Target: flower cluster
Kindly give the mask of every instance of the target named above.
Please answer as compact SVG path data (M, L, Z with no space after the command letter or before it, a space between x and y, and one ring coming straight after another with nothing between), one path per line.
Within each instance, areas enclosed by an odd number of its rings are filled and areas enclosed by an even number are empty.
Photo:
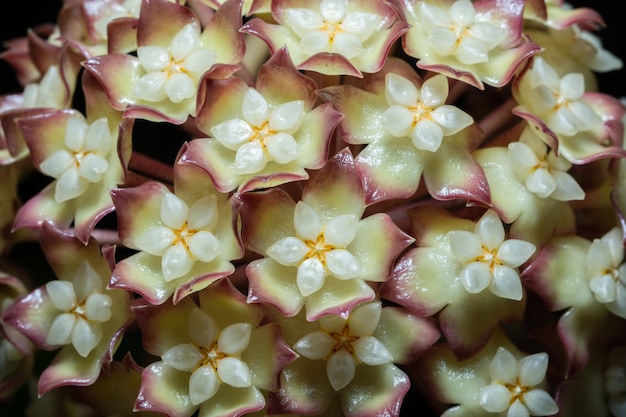
M597 32L605 23L596 10L551 0L64 0L54 22L25 31L25 36L9 40L0 56L13 70L20 89L0 96L0 339L0 399L17 415L220 417L290 415L398 417L427 411L448 417L501 416L626 416L626 130L626 100L600 91L597 74L622 69L621 59L603 47Z

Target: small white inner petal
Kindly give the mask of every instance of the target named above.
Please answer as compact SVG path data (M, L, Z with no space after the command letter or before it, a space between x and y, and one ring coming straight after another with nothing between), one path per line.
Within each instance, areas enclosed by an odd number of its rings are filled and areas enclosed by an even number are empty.
M354 215L342 215L332 218L326 225L324 231L324 238L326 243L333 246L345 248L347 246L353 241L357 234L359 219Z
M499 347L490 364L490 374L493 379L501 383L515 385L518 374L518 364L517 360L513 354L503 347Z
M475 233L479 236L488 249L494 249L500 246L504 240L505 233L501 219L496 212L492 210L488 210L478 222L475 228Z
M605 274L605 275L593 277L589 282L590 288L594 295L597 301L601 303L609 303L615 301L617 294L615 281L611 274Z
M449 136L457 133L466 127L470 126L473 122L473 118L463 111L452 105L443 105L431 111L430 115L435 122L441 127L444 135Z
M76 296L72 282L57 280L51 280L46 285L46 291L47 291L51 301L56 308L64 312L68 311L75 306L76 300Z
M323 359L324 358L331 353L333 345L335 344L335 340L325 331L316 331L306 335L297 341L292 347L301 355L310 359L315 360Z
M537 169L526 177L525 184L528 190L534 193L538 196L542 198L547 198L553 193L557 186L557 183L553 175L546 169Z
M90 124L85 136L84 149L103 155L108 154L111 149L113 143L113 139L109 127L108 118L103 117Z
M443 131L439 124L433 121L426 119L421 119L415 126L411 133L412 143L418 149L432 152L436 152L440 148L443 138Z
M487 288L491 280L491 275L488 265L482 262L472 262L465 266L461 271L459 275L459 278L462 285L468 293L478 293Z
M337 249L329 251L326 255L327 267L334 276L339 279L351 279L357 277L361 271L360 264L356 258L348 251L344 249Z
M163 226L156 226L141 234L135 241L137 248L150 254L157 256L162 256L165 250L173 243L176 238L175 233L170 228Z
M198 229L203 228L212 229L216 226L218 221L217 204L217 197L214 195L207 195L197 200L190 206L187 221L188 228L193 229Z
M251 386L252 382L252 377L251 372L247 364L238 358L232 357L226 357L218 361L218 374L222 381L227 384L234 387L242 388Z
M320 11L325 20L331 23L336 23L343 19L346 16L348 5L346 0L323 0L320 4Z
M251 323L237 323L228 326L222 330L218 340L217 350L229 354L237 354L246 349L249 343L252 329Z
M244 97L242 105L242 111L245 120L253 126L260 127L268 119L269 113L269 106L267 102L259 92L252 88L248 88Z
M279 164L286 164L297 159L300 153L298 145L294 138L289 134L280 132L267 138L266 143L267 150L272 159Z
M41 171L45 174L54 178L58 178L61 174L74 165L75 158L67 151L65 150L59 150L52 154L41 163L39 167Z
M217 325L213 318L199 308L194 308L190 315L188 326L188 331L193 342L200 346L209 347L214 343L217 337Z
M439 74L430 78L424 82L421 88L420 95L421 102L427 107L431 108L436 107L443 106L445 103L449 93L448 78L444 75Z
M195 78L199 78L204 72L211 68L217 59L217 55L213 50L200 49L193 52L188 56L185 59L183 64L185 68L189 73L193 74Z
M161 355L161 359L169 366L175 369L186 372L193 372L198 366L203 358L202 354L197 347L191 344L179 344L169 349Z
M406 107L401 105L391 105L383 114L383 126L388 133L396 137L404 137L408 136L412 126L414 118L414 112L410 110Z
M282 131L289 133L294 133L299 127L304 115L304 100L297 100L282 104L274 108L269 118L269 126L271 130Z
M395 104L404 106L405 107L415 106L419 99L419 93L415 85L407 79L399 75L392 73L388 73L385 78L385 95L387 102L390 106Z
M341 23L341 30L356 35L361 41L365 41L370 37L372 33L376 31L381 18L380 16L372 13L358 12L353 12L346 15L345 19Z
M542 352L526 356L519 360L518 366L519 368L519 380L521 385L532 387L540 384L544 380L547 370L549 357L546 353Z
M217 237L213 233L206 231L198 231L189 238L187 243L189 248L189 252L197 259L203 262L210 262L217 258L221 252L221 243Z
M463 26L467 26L473 23L476 16L475 10L473 5L471 1L467 0L458 0L452 4L449 11L450 15L455 22L459 25Z
M83 301L91 294L95 291L100 292L104 287L104 283L98 272L93 267L89 261L84 260L76 270L73 278L74 288L77 300Z
M524 400L529 410L531 415L540 416L548 416L556 414L559 410L559 407L552 397L547 392L542 389L535 389L528 392L524 395Z
M382 306L380 302L373 302L367 304L361 305L350 314L349 321L351 334L360 337L372 335L378 326L382 311Z
M497 253L497 257L503 262L512 267L518 267L529 259L537 248L532 243L516 239L508 239L501 244Z
M481 389L479 404L486 411L492 413L499 413L505 410L509 407L511 396L511 394L508 388L501 384L491 384Z
M196 84L194 80L190 78L190 76L184 73L177 72L170 75L169 79L164 83L164 90L169 99L174 103L179 103L187 99L193 98L196 93Z
M188 273L192 269L194 262L189 253L181 242L166 249L163 255L161 264L164 278L168 282L181 277Z
M191 54L195 50L201 48L200 35L199 28L195 24L189 23L182 28L172 39L168 48L169 52L176 61L179 61Z
M170 192L166 192L163 196L161 203L161 208L160 212L163 223L168 227L175 230L182 228L186 221L188 216L188 206L178 197Z
M519 400L521 399L516 399L511 405L507 414L507 417L530 417L530 414L528 408Z
M285 19L289 25L300 38L309 32L309 31L321 29L324 24L324 18L320 13L314 10L303 8L289 8L284 11Z
M327 360L326 369L328 378L331 385L335 391L339 391L349 384L353 380L356 369L356 365L351 355L343 349L342 349L335 353Z
M518 274L515 270L508 266L504 265L495 265L493 272L493 278L491 282L490 289L497 296L504 298L518 301L522 299L523 293L522 285Z
M77 152L82 150L84 145L85 137L86 133L88 129L88 125L84 119L79 116L73 116L68 118L66 128L64 141L66 146L71 150Z
M159 46L142 46L137 49L137 57L142 66L148 71L160 71L167 68L170 62L170 57L167 49Z
M85 315L87 319L94 321L104 322L109 320L112 314L111 310L112 302L111 297L105 294L97 293L93 293L88 296L85 302Z
M106 159L98 155L90 153L83 158L78 171L80 176L86 179L92 183L98 183L102 178L108 169L109 165Z
M46 343L52 345L63 345L71 343L71 334L77 320L77 318L74 314L64 313L57 316L52 322L46 339Z
M352 343L356 356L364 363L371 366L381 365L387 363L393 362L393 357L389 351L381 341L372 336L359 337L360 338Z
M71 334L72 344L81 357L87 357L92 350L98 345L102 337L102 329L99 323L91 323L81 318L78 318L73 329Z
M132 94L139 99L151 102L159 102L168 97L164 89L165 84L168 78L167 72L160 72L150 72L142 76L135 84L133 88Z
M316 211L311 207L302 201L299 201L296 205L294 212L294 225L297 232L301 237L308 240L315 241L321 232L322 230L322 226L321 221Z
M87 189L90 183L80 176L78 169L73 167L68 169L57 179L55 187L55 199L59 204L82 195Z
M324 267L317 258L310 258L301 263L298 267L297 270L296 282L301 293L305 297L318 291L323 286L325 279L325 275L326 273Z
M349 59L350 59L361 54L363 50L363 46L359 37L359 36L353 34L347 33L336 33L334 37L333 43L335 52L340 54Z
M241 119L232 119L214 126L210 130L211 134L224 146L229 149L235 151L242 145L248 141L254 134L253 130L247 122Z
M267 158L262 145L258 140L245 143L237 150L234 163L234 168L242 174L253 174L262 170L265 166L267 162Z
M483 253L482 244L478 236L473 233L466 231L453 231L450 235L450 247L453 254L459 261L464 262L472 260Z
M189 390L191 403L196 406L197 406L213 397L218 390L220 383L216 374L211 365L205 365L196 369L191 375L189 379Z
M267 249L267 255L274 259L279 263L286 266L293 266L298 264L306 255L309 249L307 245L301 240L295 237L288 237L282 239L275 243Z

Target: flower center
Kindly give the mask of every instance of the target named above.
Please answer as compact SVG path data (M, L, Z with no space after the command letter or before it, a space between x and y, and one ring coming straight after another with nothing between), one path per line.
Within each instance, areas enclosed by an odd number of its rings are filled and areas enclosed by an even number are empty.
M514 402L518 400L524 404L524 394L530 391L530 387L521 384L521 383L517 377L515 384L503 384L511 393L509 404L513 404Z
M322 231L315 240L303 239L303 241L307 247L308 251L302 261L313 258L317 258L320 263L326 267L326 257L327 253L337 248L333 245L329 244L325 242L324 234Z
M328 333L335 342L332 348L332 353L338 352L343 349L347 352L352 356L355 357L355 350L352 344L359 339L359 336L353 335L352 336L348 323L342 328L341 332L332 331Z

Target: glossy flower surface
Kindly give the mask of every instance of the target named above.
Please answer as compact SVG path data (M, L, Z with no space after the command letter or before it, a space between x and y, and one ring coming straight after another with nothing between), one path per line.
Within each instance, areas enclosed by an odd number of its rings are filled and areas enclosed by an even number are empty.
M285 45L298 69L315 71L324 74L343 74L361 77L363 72L370 73L378 71L385 62L386 55L392 44L407 28L406 23L398 20L393 10L384 3L375 1L329 0L314 1L290 0L272 1L272 15L278 24L269 24L260 19L254 19L243 26L244 32L252 34L264 40L274 53Z
M230 261L243 255L233 218L231 203L229 197L215 191L203 171L192 166L178 164L176 168L174 193L158 182L148 182L136 187L114 190L112 194L114 203L120 213L119 234L125 245L139 251L117 263L111 281L111 287L131 289L140 293L153 304L161 304L173 295L173 303L178 302L182 298L207 286L218 279L231 274L235 269Z
M137 410L152 410L174 416L190 416L198 409L201 416L214 416L224 412L233 413L246 413L261 410L266 404L261 390L276 390L278 374L295 356L282 339L275 324L260 324L264 314L261 306L246 304L245 297L225 278L199 293L199 305L187 298L176 305L153 306L146 304L136 306L138 320L144 335L144 347L162 359L144 368L141 388L136 406ZM185 321L187 326L180 326L181 320Z
M265 257L251 262L246 268L250 284L249 300L253 302L267 302L276 306L283 314L294 316L306 304L308 319L313 320L325 314L346 314L359 302L374 299L373 289L364 281L384 282L396 255L412 241L392 223L387 215L379 214L366 218L361 218L365 208L361 183L349 151L343 150L332 158L326 166L312 177L303 191L302 199L297 203L283 191L276 189L261 193L245 193L238 197L242 204L242 232L246 246Z

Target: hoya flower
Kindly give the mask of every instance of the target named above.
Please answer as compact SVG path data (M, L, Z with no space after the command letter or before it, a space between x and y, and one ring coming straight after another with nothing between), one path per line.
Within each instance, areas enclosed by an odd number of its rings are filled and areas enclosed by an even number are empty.
M540 138L534 129L524 121L495 140L506 146L494 146L477 149L473 155L483 169L489 184L492 208L497 212L505 223L510 224L509 236L527 241L539 246L554 234L572 233L575 229L574 211L569 201L574 200L583 200L585 193L575 179L567 172L572 164L561 155L557 156Z
M270 24L258 18L251 20L242 27L242 31L258 37L266 42L273 54L285 45L296 67L301 70L310 70L330 75L339 75L343 74L361 77L363 72L370 73L377 72L383 65L387 54L393 43L407 28L406 23L398 20L392 8L380 1L326 0L307 1L299 0L282 0L272 2L271 9L272 15L278 24Z
M475 2L468 0L443 0L432 2L409 0L395 0L391 2L412 27L403 35L403 49L411 56L418 58L417 64L419 68L444 74L463 81L480 89L484 89L483 83L498 87L506 85L511 79L520 65L529 57L537 53L541 49L522 35L524 1L518 0L501 4L494 0L483 0Z
M389 107L383 114L384 128L392 135L398 137L410 137L414 146L418 149L436 152L441 145L444 136L450 136L455 134L472 124L473 118L455 106L445 104L448 94L448 81L445 75L437 75L424 81L419 91L411 81L394 73L390 73L386 75L385 94Z
M261 306L247 304L244 296L226 278L199 293L199 306L188 298L175 305L152 306L146 303L138 304L135 308L142 331L144 348L161 359L144 368L141 387L135 407L136 411L156 411L172 416L190 416L199 409L201 415L211 415L217 409L230 415L238 415L263 409L266 403L262 391L274 391L278 389L278 376L283 367L297 357L280 337L278 325L272 323L261 325L264 314Z
M458 360L464 360L472 356L485 346L491 334L500 322L516 322L521 320L526 304L525 291L521 283L517 267L528 260L535 250L534 245L515 239L507 239L500 219L494 211L488 209L478 221L457 217L442 209L424 206L411 209L409 213L413 235L416 239L417 247L404 254L396 263L390 279L381 284L380 296L403 306L421 317L437 317L443 334Z
M591 276L589 285L597 301L605 305L608 310L622 318L626 318L626 265L623 261L624 257L624 247L622 231L619 227L614 227L602 237L594 240L589 248L586 259L589 272Z
M110 246L102 250L97 242L91 239L86 246L71 235L65 234L46 222L41 229L41 242L46 258L58 277L17 300L4 312L3 321L29 338L37 347L47 350L61 349L56 358L41 374L38 385L39 395L58 387L66 385L90 385L97 379L103 365L111 361L123 333L133 318L130 309L130 294L125 291L107 289L112 253Z
M181 124L197 113L198 86L202 77L217 63L234 65L242 58L244 46L243 37L237 30L241 23L240 1L229 0L221 7L203 29L192 10L184 5L163 0L144 1L137 24L137 57L127 54L113 53L88 59L84 64L85 68L97 78L105 87L111 106L123 112L125 117L139 118ZM166 20L162 21L162 16L169 16ZM159 19L159 24L154 24L155 19Z
M374 291L365 281L380 282L386 280L396 255L410 243L411 239L397 228L387 214L376 214L362 219L365 207L362 186L349 151L343 150L332 158L323 169L315 172L304 188L301 200L297 203L282 189L274 189L257 193L245 193L237 196L241 204L242 234L246 247L264 257L248 264L246 271L249 281L249 301L254 302L266 302L275 306L285 315L294 316L306 305L307 319L312 320L327 314L347 314L357 303L374 299Z
M422 177L431 196L443 200L461 198L487 203L489 199L489 190L482 170L469 154L481 141L481 135L471 116L454 106L445 104L449 94L448 79L442 75L437 75L426 80L421 80L406 62L390 59L381 72L366 76L366 91L350 85L330 86L319 91L322 99L333 104L335 108L345 115L338 128L343 140L354 145L366 145L356 157L355 163L363 180L368 204L389 199L410 197L415 193ZM452 159L456 160L455 164L446 163Z
M555 414L558 410L558 406L548 392L537 386L544 381L548 363L548 355L544 353L539 353L516 359L514 355L505 348L499 347L490 364L489 372L492 380L491 384L481 389L479 404L486 411L493 413L501 413L507 411L508 416L524 415L541 416L547 416Z
M125 169L128 159L128 147L132 125L131 121L122 122L117 115L111 114L112 118L104 117L89 119L77 111L71 110L53 111L20 119L18 124L30 151L34 164L43 173L55 179L20 208L14 223L14 229L26 227L36 228L46 221L51 221L60 228L65 228L73 222L77 237L86 243L96 222L114 208L108 191L125 182ZM98 111L90 111L96 118Z
M205 287L220 278L231 274L234 270L231 260L240 258L243 251L237 235L230 199L214 190L209 178L200 170L189 165L177 164L175 168L175 181L174 192L168 190L166 186L157 182L148 182L136 187L112 190L112 196L119 220L119 234L124 245L138 252L120 261L116 266L110 283L112 287L129 289L138 292L153 304L161 304L174 294L173 303L179 302L184 297Z
M431 320L419 318L398 307L382 307L382 302L376 301L360 304L346 317L327 315L314 322L308 322L302 313L290 319L275 313L276 319L281 326L285 339L301 356L287 366L281 376L281 391L269 394L269 404L274 412L282 414L305 414L335 413L348 416L381 414L397 416L407 388L406 375L394 364L405 364L411 362L429 348L437 340L439 333Z
M289 59L286 49L281 49L259 68L255 87L248 86L242 79L233 77L227 80L206 80L206 93L210 100L206 100L197 117L196 126L211 137L192 140L180 161L198 166L207 171L221 193L236 190L243 192L308 178L307 169L320 169L326 161L329 144L333 130L342 116L327 103L314 107L317 99L315 82L297 71Z
M505 239L505 231L501 220L496 212L488 210L477 223L473 232L463 231L453 231L450 236L450 246L452 253L463 265L459 277L462 286L470 293L478 293L488 288L491 292L498 296L514 300L520 300L523 295L522 286L516 268L526 262L535 251L535 246L531 243L515 239Z
M622 142L622 134L613 130L612 123L620 122L625 111L623 106L614 98L598 93L586 92L582 73L569 73L561 76L541 57L533 58L532 67L515 83L513 94L519 104L512 112L528 121L540 134L542 138L550 147L573 163L580 164L605 157L614 156L623 156L624 150L617 144Z
M513 142L508 145L510 161L514 171L525 185L527 189L542 198L549 197L560 201L580 200L584 198L584 191L572 176L567 173L572 164L562 155L557 156L554 151L549 150L548 146L536 136L532 132L530 128L526 128L518 142Z
M609 231L599 239L592 241L576 235L555 236L544 244L521 275L524 284L538 293L549 311L559 313L556 331L565 351L563 367L566 375L571 375L581 370L590 361L591 349L595 346L606 346L619 340L624 325L623 310L617 295L623 293L623 285L620 280L619 271L623 253L620 229L616 228ZM607 332L608 327L616 331ZM594 326L586 325L592 321Z
M556 414L559 410L558 406L547 390L546 372L548 364L548 355L542 352L524 356L513 344L501 329L498 329L483 349L470 359L463 361L457 361L446 344L439 345L427 352L423 358L412 366L412 370L437 402L454 405L442 415L468 416L493 415L512 417L517 416L548 416Z

